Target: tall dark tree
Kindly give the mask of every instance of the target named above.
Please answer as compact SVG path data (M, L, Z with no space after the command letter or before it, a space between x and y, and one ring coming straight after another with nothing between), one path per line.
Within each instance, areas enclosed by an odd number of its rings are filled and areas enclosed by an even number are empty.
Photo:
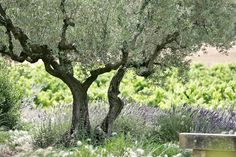
M2 0L0 3L0 53L4 56L8 56L13 60L20 62L27 61L31 63L35 63L40 60L44 62L45 69L48 73L62 80L69 88L73 96L73 110L72 123L69 134L80 133L90 134L90 125L88 107L88 89L98 76L113 70L117 70L110 83L108 94L108 98L110 106L109 112L99 127L108 135L111 133L113 123L123 108L124 104L119 96L119 85L127 69L134 68L138 75L146 77L153 76L158 76L159 72L171 66L176 66L180 68L188 66L189 61L185 58L198 50L203 46L212 46L216 47L221 51L228 50L234 43L235 38L234 29L234 24L236 21L236 6L235 1L231 0L224 1L220 0L195 1L179 0L84 0L77 1L73 0L54 0L50 1L46 0L26 0L16 1ZM80 66L86 77L81 80L75 76L73 68L77 63Z

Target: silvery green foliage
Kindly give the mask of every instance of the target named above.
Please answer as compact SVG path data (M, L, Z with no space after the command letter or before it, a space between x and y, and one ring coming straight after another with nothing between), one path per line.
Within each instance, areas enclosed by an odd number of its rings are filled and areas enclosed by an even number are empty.
M75 23L75 27L70 27L67 31L67 37L68 41L73 43L78 47L78 52L68 55L72 60L79 61L86 70L109 63L113 63L119 60L120 56L120 49L123 41L128 41L130 50L129 59L139 63L151 58L157 45L162 45L166 38L176 33L178 34L172 42L163 45L161 52L155 59L158 66L155 66L156 70L160 70L171 65L181 67L186 65L185 57L200 49L202 45L211 45L223 50L232 46L234 39L234 33L236 18L236 4L234 0L207 0L203 1L199 0L125 0L67 0L66 5L67 15L72 18ZM60 40L61 30L63 23L63 15L60 10L60 0L54 0L50 1L46 0L2 0L1 2L7 8L7 12L15 24L23 29L30 38L32 43L37 43L48 44L54 51L56 55L58 53L57 46ZM1 41L6 40L5 30L0 28ZM19 47L15 46L18 51Z

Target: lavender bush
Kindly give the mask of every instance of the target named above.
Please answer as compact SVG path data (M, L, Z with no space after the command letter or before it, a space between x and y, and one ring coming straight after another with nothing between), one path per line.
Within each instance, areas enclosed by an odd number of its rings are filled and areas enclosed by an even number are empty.
M232 132L236 131L236 115L232 108L225 110L220 109L216 110L189 106L187 105L173 106L169 109L163 109L135 104L126 104L120 116L114 124L114 133L131 134L132 136L139 137L146 136L144 137L157 142L162 142L177 141L179 132L196 132L211 133ZM45 147L57 143L64 133L69 129L71 117L71 105L59 105L47 108L46 109L24 108L22 113L24 121L34 126L32 131L34 134L34 139L37 145L41 147ZM100 123L108 111L108 106L105 102L99 101L90 106L89 112L90 110L91 122L93 127Z
M234 133L236 130L236 114L234 110L233 112L233 105L228 109L223 110L221 109L213 110L215 109L204 109L204 108L188 106L187 104L183 104L185 105L177 106L179 107L173 105L170 109L163 110L163 115L155 117L157 118L155 124L156 128L153 133L155 137L156 134L157 139L165 142L172 141L177 141L178 139L178 134L182 132L208 133Z
M235 132L236 130L236 114L232 109L226 110L219 109L217 110L209 110L201 108L197 110L197 115L194 120L195 122L195 132L211 133L215 133L228 132Z

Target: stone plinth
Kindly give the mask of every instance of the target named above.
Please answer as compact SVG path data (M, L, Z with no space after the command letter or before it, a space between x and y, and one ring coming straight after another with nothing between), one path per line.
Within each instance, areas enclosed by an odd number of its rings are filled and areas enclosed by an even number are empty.
M192 149L193 151L193 157L236 157L236 135L226 134L212 134L192 133L181 133L179 136L180 147L184 149Z

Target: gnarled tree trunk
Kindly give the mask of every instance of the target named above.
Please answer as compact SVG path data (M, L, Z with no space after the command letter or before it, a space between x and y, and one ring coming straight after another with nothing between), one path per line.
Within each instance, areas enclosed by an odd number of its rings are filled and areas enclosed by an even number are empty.
M73 102L72 119L72 123L70 133L71 134L80 133L77 135L81 136L85 136L90 135L90 130L91 128L89 118L88 105L87 90L86 92L83 88L79 88L75 86L74 89L71 90L73 97Z
M87 88L84 88L83 84L78 80L72 76L72 75L61 72L55 75L47 66L45 66L47 71L59 78L68 86L72 94L73 98L72 118L72 122L70 130L64 134L63 141L67 145L69 144L72 138L77 137L83 137L90 136L91 130L90 122L89 117L88 105L88 101Z
M126 71L126 68L122 66L117 72L112 79L110 83L109 89L108 92L109 107L109 111L102 123L101 125L101 129L105 132L107 136L110 136L112 132L112 129L114 121L115 121L121 112L124 106L124 102L122 100L119 96L120 93L119 88L121 81L123 78Z

